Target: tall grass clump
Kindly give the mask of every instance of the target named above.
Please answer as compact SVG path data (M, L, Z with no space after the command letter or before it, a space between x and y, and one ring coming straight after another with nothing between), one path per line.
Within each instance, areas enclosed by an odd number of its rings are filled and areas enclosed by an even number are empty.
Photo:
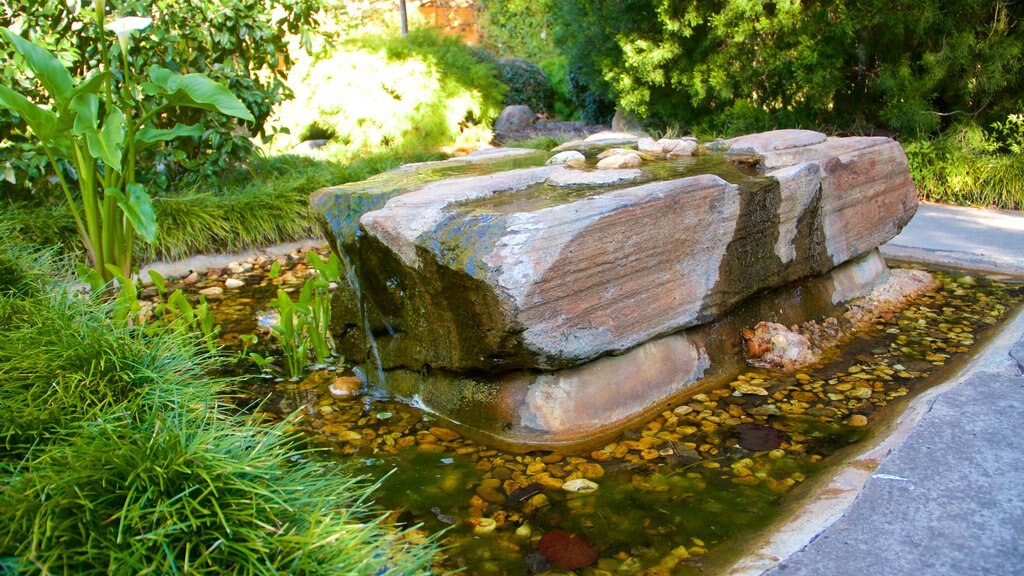
M1024 134L1001 139L971 123L956 127L938 138L913 140L903 144L910 163L910 170L922 199L952 204L1024 210L1024 138Z
M13 272L0 287L0 446L0 573L21 574L415 574L428 572L435 543L388 525L369 499L373 485L348 475L342 465L319 462L292 430L290 421L264 427L232 408L221 395L230 383L208 376L216 360L180 331L128 327L110 320L112 303L73 294L55 270L49 253L20 246L0 237L0 271Z
M361 180L406 163L440 159L444 154L423 150L413 150L405 152L386 151L349 158L314 158L284 155L257 161L253 169L228 175L221 187L191 187L172 190L167 195L153 198L160 231L154 244L136 243L134 259L137 263L146 263L158 259L171 260L183 258L199 253L244 251L319 235L308 211L309 196L320 188ZM0 204L0 221L7 223L8 229L43 245L57 246L60 253L76 259L85 257L78 243L73 219L65 204L9 202Z
M0 496L1 554L18 559L7 561L26 572L59 573L68 569L81 574L414 574L428 570L431 549L406 542L407 535L387 528L366 500L370 486L346 476L343 469L309 460L283 425L258 429L244 419L186 405L171 394L163 405L117 406L99 419L74 426L70 439L34 455L31 462L12 471Z

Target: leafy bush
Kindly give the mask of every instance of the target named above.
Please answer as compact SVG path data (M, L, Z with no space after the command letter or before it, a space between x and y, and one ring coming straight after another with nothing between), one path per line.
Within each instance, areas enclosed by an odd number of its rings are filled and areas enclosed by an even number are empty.
M580 118L585 122L592 124L610 124L616 111L616 104L607 94L599 90L592 89L591 82L579 66L573 66L568 76L568 93L575 108L579 110Z
M391 527L368 501L371 486L348 476L343 467L316 461L289 428L290 422L261 427L231 408L219 395L228 383L207 376L214 362L179 333L123 328L110 321L111 303L73 296L41 254L0 238L0 264L30 266L19 277L35 289L0 293L0 317L4 325L0 354L0 480L0 573L124 574L427 574L434 549L432 540L413 544L414 535Z
M204 129L199 125L171 124L171 129L156 129L167 112L190 108L211 111L251 122L255 119L227 88L198 73L179 74L154 64L146 74L130 67L131 34L150 26L151 18L125 17L108 23L103 5L99 5L93 21L79 22L83 29L106 30L109 39L100 39L98 67L73 74L52 53L5 28L0 28L0 38L15 51L17 68L43 85L46 94L38 96L39 104L31 102L25 95L4 86L0 87L0 105L20 116L52 165L96 276L109 282L118 269L123 276L131 273L131 259L136 235L152 244L158 231L150 194L135 176L139 150L183 137L200 135ZM69 185L63 167L70 163L77 186ZM120 58L110 49L116 38ZM77 201L71 189L79 193Z
M365 37L340 44L333 54L308 66L299 66L292 70L290 82L303 85L306 93L282 106L277 124L287 129L293 137L275 144L286 146L317 136L331 136L347 153L368 152L385 149L401 151L436 148L453 143L463 130L473 125L488 124L500 112L504 88L495 77L493 69L475 58L472 51L457 40L428 29L416 29L405 38Z
M972 123L959 124L942 136L934 139L916 139L904 143L912 174L921 197L928 200L957 204L1020 210L1024 209L1024 155L1013 151L1014 146L1020 146L1024 141L1013 137L1008 138L1004 128L1009 124L1012 135L1013 117L1004 122L996 123L988 133Z
M507 58L500 61L498 65L499 78L508 88L504 101L506 105L525 104L536 112L546 112L552 108L554 97L554 91L548 78L540 67L526 60L518 58Z
M285 72L292 63L288 50L288 35L298 35L308 46L321 0L124 0L117 3L117 15L153 16L153 26L137 37L132 56L135 69L144 70L155 64L179 72L200 72L228 86L256 118L252 128L255 133L264 134L266 120L275 105L292 95L285 81ZM57 54L74 73L97 67L99 31L77 23L93 21L93 3L58 0L13 0L0 5L0 23ZM149 162L161 168L151 176L163 186L187 174L192 178L214 181L223 169L247 158L252 151L248 133L226 116L198 111L182 111L167 123L193 124L201 121L209 128L203 135L153 150ZM43 163L38 156L26 156L24 152L34 150L34 141L15 134L22 120L0 111L0 169L0 185L12 193L22 194L33 185L48 188ZM16 75L13 66L0 67L0 83L26 94L36 89L32 83ZM0 49L0 57L7 61L15 56L6 46Z
M549 16L551 0L486 0L481 3L479 24L481 31L481 43L487 50L504 58L515 57L537 62L541 62L560 56L554 41L554 24Z
M567 120L575 119L579 114L579 110L576 105L570 87L569 77L570 73L568 61L563 55L540 61L539 65L549 80L553 91L553 104L552 109L556 117Z
M588 0L552 0L558 24L558 42L578 71L586 92L612 99L639 116L690 127L702 122L708 130L725 131L737 117L752 119L754 109L778 127L806 125L842 129L886 128L908 134L933 132L958 116L971 115L985 125L1019 111L1019 96L1024 90L1024 31L1020 11L1011 1L949 0L871 0L863 2L751 2L747 0L631 0L623 3Z

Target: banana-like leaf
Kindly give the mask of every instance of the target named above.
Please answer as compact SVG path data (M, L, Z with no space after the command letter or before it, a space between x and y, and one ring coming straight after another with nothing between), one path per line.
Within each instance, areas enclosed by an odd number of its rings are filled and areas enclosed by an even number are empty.
M190 136L198 137L203 135L204 129L199 125L183 125L179 124L169 129L157 129L147 126L137 132L135 138L137 152L142 150L158 142L169 141L179 137Z
M0 27L0 34L18 53L24 57L28 67L54 100L63 107L70 101L73 84L72 78L70 74L51 52L32 43L4 27Z
M52 111L36 105L17 92L4 85L0 84L0 105L15 112L23 118L39 139L46 140L53 138L57 134L58 118Z
M81 93L71 99L70 108L74 113L73 135L78 136L97 131L99 103L98 95L90 93Z
M91 155L95 158L103 160L110 168L116 171L121 172L122 147L125 137L125 118L120 109L112 105L107 112L102 128L98 131L94 129L86 131L87 144Z
M157 233L156 214L152 202L143 185L138 183L131 183L126 186L127 194L116 188L106 188L105 194L113 196L135 230L143 239L150 243L154 243Z
M152 66L149 71L151 82L146 84L145 89L153 94L162 94L170 104L174 106L198 108L213 111L252 122L256 120L245 107L226 87L201 74L191 74L181 75L158 66Z

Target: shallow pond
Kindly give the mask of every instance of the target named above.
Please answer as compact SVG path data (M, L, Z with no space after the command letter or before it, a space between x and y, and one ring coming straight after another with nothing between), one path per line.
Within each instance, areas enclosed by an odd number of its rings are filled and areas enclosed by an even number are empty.
M436 570L463 569L466 574L568 573L571 567L586 565L577 574L706 574L723 569L780 511L796 487L842 461L848 448L897 415L904 400L941 381L1024 297L1024 285L937 272L943 286L937 293L921 297L900 313L880 318L821 364L788 376L755 369L739 375L730 384L691 396L601 448L584 454L510 453L484 445L420 409L369 390L338 398L328 390L349 390L355 381L343 366L317 371L300 381L281 381L255 375L244 383L251 399L262 400L261 409L278 418L300 410L298 424L323 451L321 457L343 459L355 470L383 480L377 493L379 504L393 511L395 522L421 525L426 532L445 530L447 548ZM238 335L260 331L257 310L265 310L278 285L294 289L309 272L291 260L280 279L270 283L261 272L270 262L256 260L253 270L231 275L246 279L247 288L226 292L213 303L228 346L237 345ZM203 278L193 289L221 281Z

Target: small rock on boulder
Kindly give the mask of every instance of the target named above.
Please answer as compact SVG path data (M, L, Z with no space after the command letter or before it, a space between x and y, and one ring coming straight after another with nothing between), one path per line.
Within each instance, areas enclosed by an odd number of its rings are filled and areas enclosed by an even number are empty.
M696 153L698 146L696 140L691 138L675 139L663 138L656 141L651 138L642 138L637 141L638 148L641 152L653 155L674 157L691 156Z
M625 152L627 153L613 155L599 161L597 165L597 169L620 169L637 168L643 163L640 155L635 152Z
M577 151L563 151L548 159L546 163L548 165L558 165L563 164L571 166L581 166L585 164L586 160L585 156L581 153Z

